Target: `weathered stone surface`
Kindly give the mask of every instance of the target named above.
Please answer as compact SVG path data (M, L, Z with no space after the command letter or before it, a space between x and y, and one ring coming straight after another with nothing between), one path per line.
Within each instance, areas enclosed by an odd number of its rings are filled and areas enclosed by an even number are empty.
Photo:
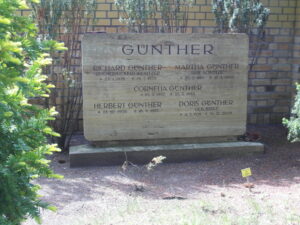
M244 134L246 124L247 84L248 50L248 37L240 34L233 35L169 34L88 34L83 39L82 43L83 65L83 103L84 133L86 138L91 141L133 140L206 137L231 136Z
M202 137L184 138L154 139L147 139L131 140L127 140L105 141L96 141L92 142L92 145L96 147L110 147L129 146L137 146L142 145L140 146L159 145L181 144L207 143L214 143L229 142L233 142L237 141L239 136L220 136L218 137Z
M129 161L136 164L142 164L149 163L153 157L161 155L166 156L166 162L180 162L202 160L211 160L223 157L242 156L260 153L264 153L264 147L262 143L248 142L228 142L224 143L217 143L195 144L162 145L149 146L117 147L95 148L89 145L74 146L70 148L70 167L89 166L101 166L122 165L126 159L125 152L128 160Z

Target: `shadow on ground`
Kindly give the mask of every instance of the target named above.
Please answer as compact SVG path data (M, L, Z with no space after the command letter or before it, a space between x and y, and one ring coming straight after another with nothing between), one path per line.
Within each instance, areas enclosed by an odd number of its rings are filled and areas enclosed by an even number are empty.
M199 193L203 194L208 193L217 192L228 189L245 190L243 184L246 180L241 177L240 170L244 168L251 167L253 175L251 182L255 183L255 190L260 191L260 187L267 186L270 191L273 187L282 192L289 187L300 183L300 143L288 143L286 140L286 130L280 126L248 127L249 132L254 132L260 134L261 140L266 146L266 154L236 158L229 158L210 161L205 161L182 163L163 164L159 166L153 171L149 172L142 168L129 167L124 173L120 167L103 167L69 168L69 164L67 155L62 153L54 155L52 159L52 166L56 173L63 174L65 178L60 180L41 179L37 182L43 186L45 200L51 202L55 201L55 205L59 206L76 201L87 201L107 196L122 195L140 195L146 198L155 199L159 199L170 196L180 196L191 199L199 197ZM84 139L80 136L76 136L72 143L81 144ZM65 160L67 163L60 164L58 160Z

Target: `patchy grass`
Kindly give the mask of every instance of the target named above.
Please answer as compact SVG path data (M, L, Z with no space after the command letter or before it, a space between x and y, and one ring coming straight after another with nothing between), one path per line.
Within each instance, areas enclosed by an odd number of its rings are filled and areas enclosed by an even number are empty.
M121 205L112 207L100 212L98 216L92 218L88 217L76 218L72 224L81 225L114 225L118 224L123 225L196 225L281 225L300 225L300 214L294 211L294 204L292 200L286 202L279 206L274 206L271 201L258 200L253 196L249 196L237 203L222 197L213 201L207 199L199 200L170 200L146 201L140 197L130 198Z

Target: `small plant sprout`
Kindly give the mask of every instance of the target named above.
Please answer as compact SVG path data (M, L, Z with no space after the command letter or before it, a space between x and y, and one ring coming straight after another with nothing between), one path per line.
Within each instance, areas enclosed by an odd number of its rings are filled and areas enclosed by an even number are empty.
M163 162L164 159L165 161L166 157L164 156L156 156L158 157L154 157L146 166L147 170L150 171L154 169L156 167Z
M122 172L120 172L120 174L127 178L131 178L124 172L128 171L130 165L133 168L135 168L141 176L142 178L142 180L146 180L146 176L147 172L151 171L164 161L167 158L164 156L159 156L155 157L147 164L139 166L129 161L128 160L127 154L128 153L124 152L125 156L125 160L121 168L122 168ZM134 190L137 191L141 192L145 191L145 189L144 185L140 184L134 184Z

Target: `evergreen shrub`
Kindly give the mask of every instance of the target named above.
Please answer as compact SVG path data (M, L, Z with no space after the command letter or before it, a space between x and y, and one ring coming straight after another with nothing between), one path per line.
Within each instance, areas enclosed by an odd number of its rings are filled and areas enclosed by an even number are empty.
M54 108L50 109L45 109L40 106L30 104L30 98L47 97L52 86L44 82L47 77L42 74L42 66L52 63L47 53L55 49L60 50L64 49L63 45L53 41L38 41L36 26L29 17L18 16L19 10L28 8L26 3L38 2L35 0L0 0L0 225L18 225L28 217L32 217L39 221L40 211L41 208L54 209L40 200L37 193L39 186L33 183L33 179L41 176L50 177L59 177L49 168L48 161L45 156L59 150L56 146L47 144L47 135L58 135L47 125L49 120L53 120L56 113Z
M290 118L289 119L285 118L283 118L283 124L288 130L288 140L292 142L296 142L300 141L300 84L297 83L296 85L297 95L296 93L294 104L292 109Z

